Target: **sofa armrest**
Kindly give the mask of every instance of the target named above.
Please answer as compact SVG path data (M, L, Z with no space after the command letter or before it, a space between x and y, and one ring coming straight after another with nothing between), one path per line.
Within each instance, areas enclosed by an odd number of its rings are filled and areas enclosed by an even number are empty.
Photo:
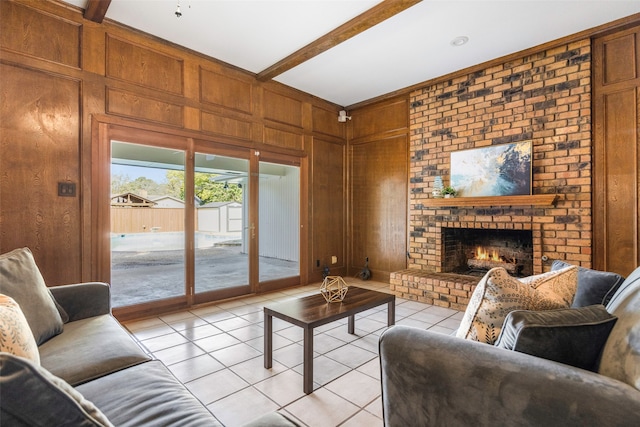
M386 427L414 425L431 426L489 426L504 425L537 426L634 425L640 418L640 391L622 382L591 372L517 352L507 350L476 342L405 326L395 326L384 332L379 341L384 422Z
M100 282L87 282L83 283L57 286L49 288L57 303L66 311L69 316L69 321L72 321L105 314L111 314L111 305L110 288L108 284Z

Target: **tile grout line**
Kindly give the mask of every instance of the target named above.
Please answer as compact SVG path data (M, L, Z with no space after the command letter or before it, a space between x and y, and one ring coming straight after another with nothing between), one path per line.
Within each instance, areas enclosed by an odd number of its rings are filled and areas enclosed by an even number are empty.
M265 336L264 334L253 337L251 332L247 332L247 338L243 339L233 335L232 331L242 331L237 333L241 337L247 328L262 327L263 321L261 310L264 304L309 295L314 289L305 289L300 292L288 294L281 294L276 298L254 300L255 296L248 297L251 303L234 300L232 306L225 303L210 306L211 312L202 307L194 310L187 310L141 321L141 323L151 321L149 327L135 328L135 321L125 325L151 356L162 361L170 368L177 369L180 364L205 355L214 360L222 368L209 372L203 371L199 376L185 380L177 379L185 386L226 370L247 385L216 397L204 406L208 407L241 392L254 391L264 397L276 407L302 424L307 425L290 411L292 405L308 396L303 394L285 404L281 405L256 385L276 378L289 371L297 375L302 375L296 369L300 370L301 362L290 366L282 364L274 355L274 360L285 369L279 372L269 374L258 380L250 380L237 371L243 363L259 360L264 356L249 357L244 360L244 354L234 361L224 363L212 354L216 352L226 350L233 352L232 347L242 344L259 352L263 350L247 343ZM363 335L348 342L335 335L340 333L339 328L344 327L346 322L333 322L336 326L314 333L314 341L321 335L330 338L325 350L317 353L314 358L323 357L335 364L342 366L346 371L321 382L314 382L316 392L322 389L339 399L357 408L356 412L337 425L344 425L363 412L381 421L378 415L365 409L380 399L380 394L362 405L356 403L326 387L354 371L374 381L381 381L369 373L358 370L380 357L376 351L372 353L370 344L366 345L365 339L377 340L386 326L373 330L366 329L360 331ZM411 317L438 307L409 300L396 299L396 324L403 320L418 320ZM173 349L179 351L180 346L191 345L203 352L168 363L158 357L155 353ZM366 357L369 352L373 357L353 367L340 362L340 354L347 351L353 346ZM358 331L358 321L377 322L367 325L375 327L376 323L385 324L378 319L384 318L387 308L377 308L358 314L356 318L356 331ZM279 347L284 348L294 345L300 346L303 337L298 337L293 324L273 331L275 335L292 343ZM224 335L238 341L209 351L196 342ZM434 323L418 321L429 329L439 325L439 329L452 330L441 323L451 320L460 312L443 313L439 309L432 315L440 318ZM188 331L209 325L221 332L203 337L189 336ZM144 342L155 339L162 341L162 337L166 337L169 346L151 352ZM186 342L174 344L168 336L176 334ZM242 320L243 325L235 327L233 323L234 318ZM398 310L403 304L412 303L404 310ZM140 340L140 335L144 336L146 330L150 335ZM289 329L293 332L287 335L281 333ZM158 329L159 335L153 335L153 329ZM231 321L221 327L220 322ZM214 320L206 319L209 314ZM242 316L250 316L248 320ZM415 310L416 304L421 304Z

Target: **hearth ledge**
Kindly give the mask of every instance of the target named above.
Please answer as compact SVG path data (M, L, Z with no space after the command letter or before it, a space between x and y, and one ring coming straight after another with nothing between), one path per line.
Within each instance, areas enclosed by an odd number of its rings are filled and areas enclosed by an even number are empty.
M390 273L390 291L397 297L465 312L466 307L475 288L481 277L470 276L452 273L437 273L414 269L406 269Z

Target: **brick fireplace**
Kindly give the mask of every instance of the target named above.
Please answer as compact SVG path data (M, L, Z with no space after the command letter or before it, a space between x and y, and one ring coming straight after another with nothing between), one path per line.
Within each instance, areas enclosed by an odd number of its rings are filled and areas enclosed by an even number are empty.
M519 277L525 277L531 275L533 271L533 243L531 230L491 230L468 228L442 228L443 250L442 271L470 275L476 275L481 277L491 268L499 266L507 269L510 274Z
M549 270L552 260L558 259L591 268L592 231L591 226L591 48L589 39L533 54L461 77L428 86L412 92L410 100L410 157L409 256L408 269L391 274L391 289L397 296L463 310L479 278L456 272L447 263L452 239L466 239L465 235L447 235L454 229L481 230L493 240L501 231L519 235L511 245L522 246L528 253L517 258L529 258L521 270L523 275L538 274ZM445 203L432 197L434 178L439 175L448 185L451 152L525 140L532 140L532 199L515 200L504 197L469 199L452 199ZM538 201L535 196L557 195L553 203Z

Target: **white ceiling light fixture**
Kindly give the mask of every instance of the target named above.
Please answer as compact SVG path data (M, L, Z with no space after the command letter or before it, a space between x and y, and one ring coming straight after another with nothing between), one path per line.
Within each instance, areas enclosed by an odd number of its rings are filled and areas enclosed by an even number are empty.
M451 41L450 44L455 47L459 47L464 45L469 42L469 37L465 36L458 36Z
M180 18L182 15L180 4L180 0L178 0L177 3L176 11L174 13L176 17L176 18ZM189 1L188 7L189 9L191 8L191 4Z

